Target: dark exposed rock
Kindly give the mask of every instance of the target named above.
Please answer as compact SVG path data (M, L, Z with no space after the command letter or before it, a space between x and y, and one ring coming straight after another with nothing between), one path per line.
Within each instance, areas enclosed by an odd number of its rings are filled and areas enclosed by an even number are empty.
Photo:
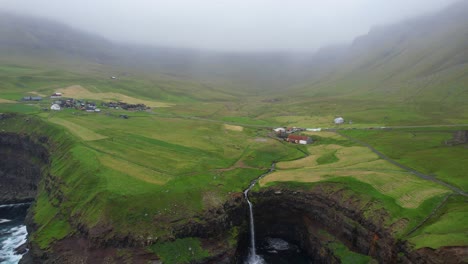
M253 193L255 218L256 235L258 240L264 237L279 237L299 245L316 263L340 263L339 259L335 257L327 245L330 239L323 235L322 229L332 235L351 250L364 255L369 255L380 263L462 263L468 256L468 247L448 247L435 250L426 248L415 250L405 243L397 240L394 236L395 225L405 225L405 219L387 227L383 224L390 218L385 210L372 210L372 216L366 215L365 210L368 205L359 201L360 197L356 194L350 196L343 188L330 192L327 183L316 186L313 190L297 192L282 189L282 195L276 195L277 190L271 189Z
M426 248L414 251L409 245L394 238L395 229L408 223L404 218L390 226L384 226L390 216L384 209L373 210L370 217L365 211L367 207L372 207L373 200L363 204L360 196L339 188L330 188L331 182L318 185L309 191L296 191L285 189L267 189L251 194L254 204L256 235L258 239L269 236L283 238L297 245L318 263L339 263L340 261L329 247L330 238L324 236L321 229L331 234L350 249L361 254L368 255L382 263L462 263L468 256L467 247L446 247L435 250ZM160 263L156 256L148 251L146 247L161 239L165 240L188 237L199 237L205 249L209 249L211 256L202 263L237 263L240 250L235 243L229 243L230 231L235 227L239 232L239 242L248 235L248 207L241 192L232 195L222 206L210 209L192 219L171 223L172 238L136 237L132 234L122 234L111 226L99 225L90 228L74 219L68 219L74 230L74 234L54 243L48 250L42 250L34 243L28 242L29 253L22 259L22 263ZM47 137L32 138L26 135L7 133L0 133L0 202L7 203L34 200L39 179L50 198L58 206L67 199L60 190L63 183L60 178L50 174L47 168L50 162L48 151L44 144L52 144ZM33 214L31 210L26 219L28 232L32 233L39 228L33 221Z
M12 203L29 202L34 200L37 192L37 186L44 168L49 162L49 156L46 148L32 139L27 135L21 135L13 133L6 133L0 133L0 204Z

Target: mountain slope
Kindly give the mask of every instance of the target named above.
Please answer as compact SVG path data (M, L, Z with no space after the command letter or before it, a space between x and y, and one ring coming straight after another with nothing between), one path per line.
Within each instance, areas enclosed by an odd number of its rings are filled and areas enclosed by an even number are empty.
M108 48L112 48L112 43L101 37L81 31L59 23L42 18L23 16L2 12L0 12L0 49L1 53L12 52L16 55L20 53L31 56L47 55L50 56L60 56L77 59L82 58L89 59L95 61L101 61L110 59L111 55Z
M316 96L325 95L341 95L360 98L369 98L402 101L421 101L456 102L461 103L468 98L468 74L468 3L460 2L439 13L403 22L399 24L372 29L367 35L357 38L350 46L346 47L345 55L340 58L337 63L324 74L318 77L309 84L301 88L303 93Z
M335 47L326 47L313 54L257 53L222 53L162 47L150 47L119 44L51 21L8 14L0 14L0 52L3 58L10 57L13 62L23 56L30 61L54 63L60 61L106 66L125 72L130 70L152 76L156 75L171 79L199 83L195 89L179 89L183 84L164 89L177 97L186 92L195 94L201 91L209 96L215 89L217 94L226 94L226 99L234 96L255 94L271 97L281 96L299 98L299 103L305 98L317 98L338 97L362 100L389 101L405 103L424 102L462 106L468 98L468 92L465 85L468 80L468 4L462 1L438 13L410 20L394 25L375 28L366 35L358 38L352 44ZM144 95L150 95L148 88Z

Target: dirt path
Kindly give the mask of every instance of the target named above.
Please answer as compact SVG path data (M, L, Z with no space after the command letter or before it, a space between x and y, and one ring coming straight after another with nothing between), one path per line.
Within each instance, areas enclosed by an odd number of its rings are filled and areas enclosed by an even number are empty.
M366 147L376 154L381 158L407 171L425 180L428 180L448 188L455 192L455 193L468 197L468 193L467 193L460 189L456 187L438 179L432 176L424 174L398 162L390 158L370 145L364 142L349 136L343 134L338 131L334 131L338 134L350 140Z

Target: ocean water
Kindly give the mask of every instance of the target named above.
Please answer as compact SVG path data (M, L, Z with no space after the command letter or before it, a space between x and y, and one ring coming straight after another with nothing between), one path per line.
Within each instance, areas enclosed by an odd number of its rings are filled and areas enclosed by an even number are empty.
M24 221L28 208L31 204L27 203L26 204L22 204L0 205L0 263L5 264L17 264L22 257L22 254L16 254L16 248L17 248L25 243L27 238L27 232L25 224L24 226Z

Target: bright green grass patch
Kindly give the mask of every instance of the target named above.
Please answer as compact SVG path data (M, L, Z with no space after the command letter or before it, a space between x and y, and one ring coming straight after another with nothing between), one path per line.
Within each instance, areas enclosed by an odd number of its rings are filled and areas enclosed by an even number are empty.
M397 203L403 207L408 208L417 208L423 202L429 198L450 192L450 190L433 182L421 179L382 159L366 147L360 146L345 147L332 144L334 145L312 145L308 147L310 155L305 158L287 162L282 162L278 163L277 170L270 174L260 180L260 186L277 181L319 182L339 177L351 177L363 182L370 184L381 193L394 198Z
M29 74L34 72L38 70L33 68L23 66L15 65L1 65L0 68L0 74Z
M229 123L242 124L252 125L267 126L268 126L272 124L263 120L255 119L247 117L235 116L225 116L227 117L223 117L221 120Z
M316 160L317 164L321 165L324 164L329 164L334 163L340 160L336 157L336 151L337 153L336 149L335 151L328 152L322 155L318 158Z
M69 235L72 229L68 222L64 219L58 220L52 220L44 226L43 226L41 230L37 231L34 236L33 240L38 243L39 247L43 249L47 248L52 242L58 240L62 239L68 235Z
M48 121L62 126L68 129L71 133L80 138L83 140L87 141L98 140L106 138L106 136L102 135L99 134L83 126L78 125L75 123L59 118L53 118Z
M454 131L454 128L439 128L439 130L419 128L410 130L407 129L386 131L382 130L366 131L362 130L358 131L342 131L342 133L363 141L373 146L378 150L393 159L403 164L426 174L431 175L456 186L464 190L468 190L468 182L466 179L466 171L468 171L468 158L467 151L464 145L454 146L445 145L445 141L451 139Z
M34 220L40 227L34 234L31 239L38 243L39 247L43 249L47 248L53 241L62 239L66 236L72 231L70 225L61 217L59 213L59 209L52 205L48 199L48 198L44 192L37 198L34 208L35 213L34 216Z
M25 96L23 93L17 92L2 92L0 96L0 98L6 99L8 100L17 101L21 99Z
M339 242L333 242L329 244L328 243L328 247L332 249L335 256L339 257L342 264L358 264L379 263L373 259L369 256L357 253L352 251L347 247L343 244Z
M26 114L35 113L39 111L39 110L36 106L32 105L18 104L20 103L15 104L9 103L3 103L5 104L0 103L0 114L1 112L6 113L6 112L11 113L21 113Z
M203 249L200 242L198 238L184 238L182 239L178 239L172 242L161 243L155 244L149 247L151 251L159 256L164 263L171 264L175 264L192 263L195 261L199 261L209 256L209 252Z
M465 198L459 197L450 197L448 202L433 219L431 219L419 230L409 238L409 241L414 244L416 248L428 247L436 249L442 246L462 246L468 244L468 229L466 223L466 219L468 219L468 212Z
M316 135L311 136L311 137L313 140L313 145L331 145L350 146L355 146L357 145L353 142L344 138L343 139L339 139L331 137L324 137Z

